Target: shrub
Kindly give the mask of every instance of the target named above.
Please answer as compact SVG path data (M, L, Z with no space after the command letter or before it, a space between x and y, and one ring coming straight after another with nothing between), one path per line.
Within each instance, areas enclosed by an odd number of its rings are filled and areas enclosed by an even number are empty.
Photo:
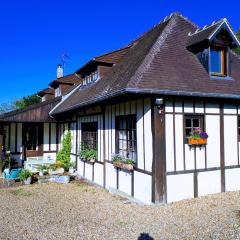
M56 157L57 161L61 162L62 166L66 172L67 170L68 172L71 162L71 157L70 159L71 149L71 144L72 138L71 133L69 130L68 132L64 134L63 140L62 143L62 147L60 151L58 152Z

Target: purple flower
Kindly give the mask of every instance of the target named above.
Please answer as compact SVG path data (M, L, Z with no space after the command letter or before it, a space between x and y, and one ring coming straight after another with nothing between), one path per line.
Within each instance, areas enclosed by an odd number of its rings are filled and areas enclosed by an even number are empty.
M200 135L201 138L207 139L208 138L208 134L205 132L201 132Z

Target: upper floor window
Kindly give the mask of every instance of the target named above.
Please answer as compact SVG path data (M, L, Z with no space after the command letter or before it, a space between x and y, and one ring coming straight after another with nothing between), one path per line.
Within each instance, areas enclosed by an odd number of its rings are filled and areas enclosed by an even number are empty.
M61 88L59 87L58 86L55 90L55 97L61 96Z
M212 75L219 76L227 76L227 63L226 50L221 48L212 48L211 51L210 57L211 61L210 70Z
M95 71L87 75L85 75L83 81L83 85L85 85L90 84L90 83L98 80L99 78L99 74L98 70Z

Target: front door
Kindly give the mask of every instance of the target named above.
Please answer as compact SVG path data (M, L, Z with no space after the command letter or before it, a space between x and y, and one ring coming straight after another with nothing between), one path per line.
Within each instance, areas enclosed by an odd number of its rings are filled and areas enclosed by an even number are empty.
M41 123L24 123L23 126L23 139L24 157L25 161L27 158L28 157L32 157L43 156L43 124Z

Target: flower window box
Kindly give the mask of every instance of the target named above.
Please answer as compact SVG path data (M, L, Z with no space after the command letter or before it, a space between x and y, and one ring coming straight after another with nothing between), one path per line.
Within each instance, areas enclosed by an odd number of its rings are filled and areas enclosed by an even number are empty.
M133 160L129 159L127 159L119 155L114 155L112 159L114 167L124 170L128 171L132 171L134 170L134 166L135 162Z
M208 138L208 134L207 133L202 131L201 128L195 128L190 134L187 138L188 140L188 145L191 146L199 146L206 145L207 143Z

